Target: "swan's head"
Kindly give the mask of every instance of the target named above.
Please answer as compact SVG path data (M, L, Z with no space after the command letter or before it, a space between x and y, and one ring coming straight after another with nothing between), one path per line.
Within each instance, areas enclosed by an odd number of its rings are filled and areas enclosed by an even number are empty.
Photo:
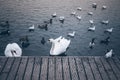
M52 43L54 42L54 39L52 38L51 37L48 41Z
M110 52L113 52L113 49L111 49Z

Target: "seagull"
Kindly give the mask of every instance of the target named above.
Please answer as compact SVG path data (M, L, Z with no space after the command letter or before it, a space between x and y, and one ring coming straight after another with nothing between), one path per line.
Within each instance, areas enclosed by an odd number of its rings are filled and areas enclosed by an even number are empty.
M75 17L79 20L81 20L81 16L77 16Z
M56 17L57 16L56 12L52 14L52 17Z
M29 26L29 31L34 31L35 28L34 23L30 28Z
M108 7L104 5L102 7L103 11L104 10Z
M78 7L77 10L81 11L83 9L80 7Z
M95 26L91 26L93 27L89 27L88 30L89 31L95 31Z
M108 28L110 29L107 29L103 32L107 32L111 34L113 30L113 28Z
M69 38L70 37L74 37L75 35L75 31L71 32L73 33L68 33Z
M93 49L93 48L95 44L95 39L97 38L92 38L92 40L89 44L89 48L92 49Z
M93 20L89 20L89 22L92 26L94 22Z
M76 15L76 12L74 11L70 13L72 14L70 15Z
M109 22L109 20L105 20L101 21L101 23L107 25Z
M114 53L113 54L113 49L112 49L106 53L105 56L107 58L108 58L112 57Z
M92 7L96 9L97 7L97 3L93 3L92 6Z
M60 22L63 23L64 23L65 17L64 16L60 16L59 19Z
M93 14L93 12L87 12L89 13L87 14L92 16Z
M17 43L9 43L6 47L4 52L6 57L21 57L22 53L22 50Z

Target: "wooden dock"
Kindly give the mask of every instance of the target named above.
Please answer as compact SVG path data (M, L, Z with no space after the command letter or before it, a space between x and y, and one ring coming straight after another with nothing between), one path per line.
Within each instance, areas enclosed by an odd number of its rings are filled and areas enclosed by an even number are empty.
M120 57L115 57L107 59L106 59L103 57L96 56L96 57L89 56L83 57L85 56L63 56L65 57L59 56L34 56L25 56L17 58L9 58L1 56L0 59L0 80L120 80Z

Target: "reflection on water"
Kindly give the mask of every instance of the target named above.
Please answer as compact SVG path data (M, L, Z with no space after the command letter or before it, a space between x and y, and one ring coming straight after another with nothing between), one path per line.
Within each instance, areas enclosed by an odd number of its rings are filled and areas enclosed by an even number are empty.
M76 34L74 38L70 38L72 41L69 50L67 51L67 55L81 55L79 56L98 55L103 56L105 51L112 48L117 55L119 55L120 49L119 51L120 43L119 44L120 36L120 8L120 1L118 0L0 0L0 24L4 24L5 21L9 21L10 25L9 29L11 33L9 37L9 35L0 35L0 55L4 55L4 50L6 45L10 42L17 42L22 48L21 42L18 40L23 37L27 35L29 39L29 45L25 48L23 48L23 55L49 55L49 51L51 47L51 44L46 41L50 38L56 38L60 36L61 35L68 38L67 34L71 32L76 31ZM52 24L48 24L48 30L46 30L38 28L38 25L44 25L43 22L51 19L51 13L52 15L55 11L57 13L57 17L52 20ZM95 24L96 28L95 32L90 32L89 33L88 28L90 25L89 20L90 20L93 19ZM94 36L96 38L95 43L95 45L93 49L89 49L89 43ZM111 40L108 45L102 44L100 44L100 41L103 40L108 37L109 35ZM81 21L77 20L75 17L70 15L72 11L76 11L77 15L81 16ZM103 30L113 27L114 29L112 34L105 34ZM64 16L65 18L64 24L60 24L58 16ZM28 28L34 24L36 29L32 32L28 32ZM109 24L108 25L104 25L100 23L103 20L109 20ZM98 5L96 9L96 10L92 8L92 3L94 3L95 1ZM6 30L6 27L4 27L0 26L0 32ZM101 9L103 5L104 5L108 6L106 10L101 10ZM41 39L42 41L43 37L46 42L45 45L41 44ZM88 15L88 11L89 12L92 11L93 15L92 16ZM81 11L77 11L77 7L81 7L82 9ZM25 47L27 43L22 43Z

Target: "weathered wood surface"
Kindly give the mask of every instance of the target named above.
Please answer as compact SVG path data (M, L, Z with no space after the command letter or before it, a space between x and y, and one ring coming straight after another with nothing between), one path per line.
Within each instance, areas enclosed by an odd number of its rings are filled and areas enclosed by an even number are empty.
M0 57L0 80L119 80L120 78L120 57L115 57L107 59L101 56L94 56L96 57L90 56L54 56L29 56L25 56L17 58L9 58L1 56Z

